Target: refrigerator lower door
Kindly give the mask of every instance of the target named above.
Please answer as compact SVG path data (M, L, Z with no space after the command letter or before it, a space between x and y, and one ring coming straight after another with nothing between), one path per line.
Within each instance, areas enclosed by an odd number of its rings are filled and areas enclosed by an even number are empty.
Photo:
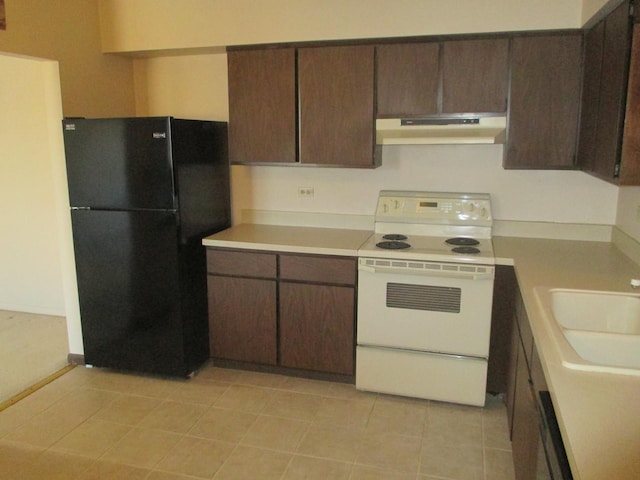
M121 211L71 210L83 339L86 363L96 366L173 375L186 375L185 357L180 302L178 231L176 214L170 211Z

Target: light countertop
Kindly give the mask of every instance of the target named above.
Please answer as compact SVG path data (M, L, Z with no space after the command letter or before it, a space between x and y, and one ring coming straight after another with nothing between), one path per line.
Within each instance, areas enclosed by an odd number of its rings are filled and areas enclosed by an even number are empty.
M630 279L640 277L640 265L634 263L611 243L605 242L519 238L494 236L493 243L497 264L514 266L538 351L543 366L575 480L640 479L640 377L606 373L586 372L564 368L534 293L535 287L564 288L628 292L636 293L629 285ZM207 246L329 255L356 256L358 248L373 234L370 230L357 230L250 224L241 224L204 239L202 243Z
M246 249L343 256L356 256L359 248L370 236L373 232L369 230L359 230L287 226L267 225L243 223L205 238L201 243L206 246L230 248L241 248Z
M534 293L534 287L570 288L638 293L629 286L630 279L640 276L640 267L623 254L611 243L502 237L494 237L493 242L498 264L514 265L535 341L543 366L575 480L640 479L640 377L607 373L584 372L564 367Z

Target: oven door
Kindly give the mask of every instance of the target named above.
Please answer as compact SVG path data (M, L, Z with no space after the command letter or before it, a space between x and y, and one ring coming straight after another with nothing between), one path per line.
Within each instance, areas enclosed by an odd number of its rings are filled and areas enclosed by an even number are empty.
M489 265L476 265L433 262L399 261L384 259L360 258L359 263L358 296L358 319L357 342L359 346L374 346L487 358L489 349L494 267Z

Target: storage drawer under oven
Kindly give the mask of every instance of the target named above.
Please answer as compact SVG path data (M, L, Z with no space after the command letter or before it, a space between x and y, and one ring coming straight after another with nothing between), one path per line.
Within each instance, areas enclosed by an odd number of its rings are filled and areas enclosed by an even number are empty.
M484 406L487 372L487 360L478 358L461 357L388 348L358 346L356 354L356 389L449 402L480 406Z

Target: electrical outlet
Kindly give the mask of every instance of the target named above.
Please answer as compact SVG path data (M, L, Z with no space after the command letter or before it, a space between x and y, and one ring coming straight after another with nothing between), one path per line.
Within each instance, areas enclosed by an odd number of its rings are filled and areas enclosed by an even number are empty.
M298 187L298 196L301 197L313 197L314 195L314 188L312 187Z

